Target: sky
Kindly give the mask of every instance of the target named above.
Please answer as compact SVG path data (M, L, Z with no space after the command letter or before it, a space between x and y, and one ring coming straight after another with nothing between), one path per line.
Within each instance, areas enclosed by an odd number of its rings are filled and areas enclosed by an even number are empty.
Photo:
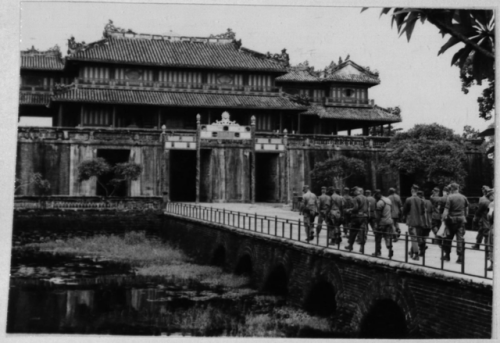
M437 57L438 50L450 37L440 35L437 28L430 24L418 24L409 43L404 35L399 37L396 28L391 28L391 18L386 15L380 16L381 8L371 8L361 13L361 7L267 6L163 4L59 2L21 2L20 49L34 48L45 50L57 44L66 55L67 39L73 36L79 41L92 42L101 39L105 24L111 19L117 27L131 29L135 32L192 36L205 36L222 33L231 28L242 41L244 47L261 52L279 53L283 48L287 49L292 65L307 61L317 69L322 69L331 62L350 55L352 61L379 71L381 83L369 90L369 98L382 107L401 107L403 122L395 125L406 130L417 124L439 123L461 133L466 124L482 131L491 123L479 118L477 100L484 86L473 86L467 95L462 92L458 68L450 65L453 54L459 49L459 45Z

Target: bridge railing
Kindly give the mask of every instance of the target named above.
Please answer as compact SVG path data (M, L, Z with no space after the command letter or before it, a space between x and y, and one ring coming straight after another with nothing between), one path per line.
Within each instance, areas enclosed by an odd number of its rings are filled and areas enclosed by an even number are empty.
M492 250L492 244L477 244L481 248L477 249L471 248L470 243L476 246L476 242L457 242L443 238L434 238L427 236L410 235L407 231L402 239L404 246L404 255L396 254L387 258L380 255L370 256L380 259L391 260L436 270L440 270L488 279L492 279L492 272L488 273L488 265L489 255ZM314 240L308 240L306 226L303 221L263 215L249 213L192 204L170 202L166 204L165 212L185 217L259 233L291 240L305 242L312 245L335 249L340 249L340 242L332 245L329 232L333 232L333 228L329 228L324 223L322 227L327 233L326 237L321 238L317 234ZM439 254L431 256L427 253L423 253L417 260L410 258L412 242L418 242L425 242L426 250L435 246L440 250ZM462 262L457 264L452 261L445 263L445 252L440 246L445 242L449 242L450 250L455 252L460 243L463 253ZM399 245L394 245L398 240L391 234L389 238L390 247L401 249ZM365 255L365 247L361 246L360 252L349 250L342 250L348 253L358 255ZM381 236L381 250L384 233L377 231L377 236L373 231L366 234L367 237ZM315 232L317 225L313 223L311 230ZM346 230L352 230L348 226Z

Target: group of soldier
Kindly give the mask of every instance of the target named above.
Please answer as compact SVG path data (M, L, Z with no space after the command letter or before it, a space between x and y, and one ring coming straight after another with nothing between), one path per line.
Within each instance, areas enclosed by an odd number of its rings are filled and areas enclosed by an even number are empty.
M450 261L452 242L456 235L456 243L457 263L463 263L465 226L469 210L469 200L459 192L459 184L452 183L441 190L437 187L432 190L432 194L427 199L418 185L411 186L411 196L403 203L393 187L385 197L378 188L373 193L369 190L364 191L361 187L344 188L342 196L339 189L322 187L321 195L317 196L309 190L309 186L304 186L301 207L306 233L306 241L314 240L315 233L318 237L325 222L327 230L327 239L330 244L340 246L343 232L348 241L345 249L352 251L355 241L360 245L360 252L364 253L364 248L369 229L373 231L375 238L375 251L372 256L381 256L381 243L384 238L389 258L393 257L393 243L397 242L401 234L399 223L405 221L411 239L410 258L416 260L425 255L430 232L434 234L432 242L439 245L443 251L442 261ZM478 229L477 242L472 249L480 249L483 238L486 244L493 241L493 190L484 185L482 189L483 194L474 217L473 223ZM489 249L488 259L492 262L487 270L492 270L493 259L492 254L493 249ZM316 215L318 219L316 227L314 225Z

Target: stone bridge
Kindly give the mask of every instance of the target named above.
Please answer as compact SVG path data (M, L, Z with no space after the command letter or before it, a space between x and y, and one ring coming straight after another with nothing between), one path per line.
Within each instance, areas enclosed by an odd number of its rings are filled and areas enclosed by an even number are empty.
M432 338L491 338L492 322L492 281L443 271L424 270L413 265L335 250L220 224L166 212L162 222L161 234L181 247L199 262L216 264L231 272L248 275L259 290L285 296L292 303L319 315L330 317L335 330L350 333L353 337L372 338L383 337Z

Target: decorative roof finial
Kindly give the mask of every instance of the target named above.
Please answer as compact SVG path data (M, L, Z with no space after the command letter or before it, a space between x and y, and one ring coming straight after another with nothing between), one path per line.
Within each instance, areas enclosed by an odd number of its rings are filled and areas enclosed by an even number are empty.
M284 64L287 67L289 67L289 55L286 51L286 49L282 49L281 54L271 54L269 51L266 56L266 57L270 59L273 59L279 62Z
M108 24L106 24L103 32L103 36L104 38L108 38L110 37L112 33L127 33L134 34L136 33L129 29L127 30L114 26L113 21L111 20L109 20Z
M230 27L229 29L228 27L227 32L221 34L215 35L211 34L209 37L210 38L215 38L230 39L234 40L236 36L236 34Z
M85 45L85 42L83 41L80 43L76 42L74 36L71 36L70 40L69 38L68 41L68 54L71 54L80 50L84 49Z

